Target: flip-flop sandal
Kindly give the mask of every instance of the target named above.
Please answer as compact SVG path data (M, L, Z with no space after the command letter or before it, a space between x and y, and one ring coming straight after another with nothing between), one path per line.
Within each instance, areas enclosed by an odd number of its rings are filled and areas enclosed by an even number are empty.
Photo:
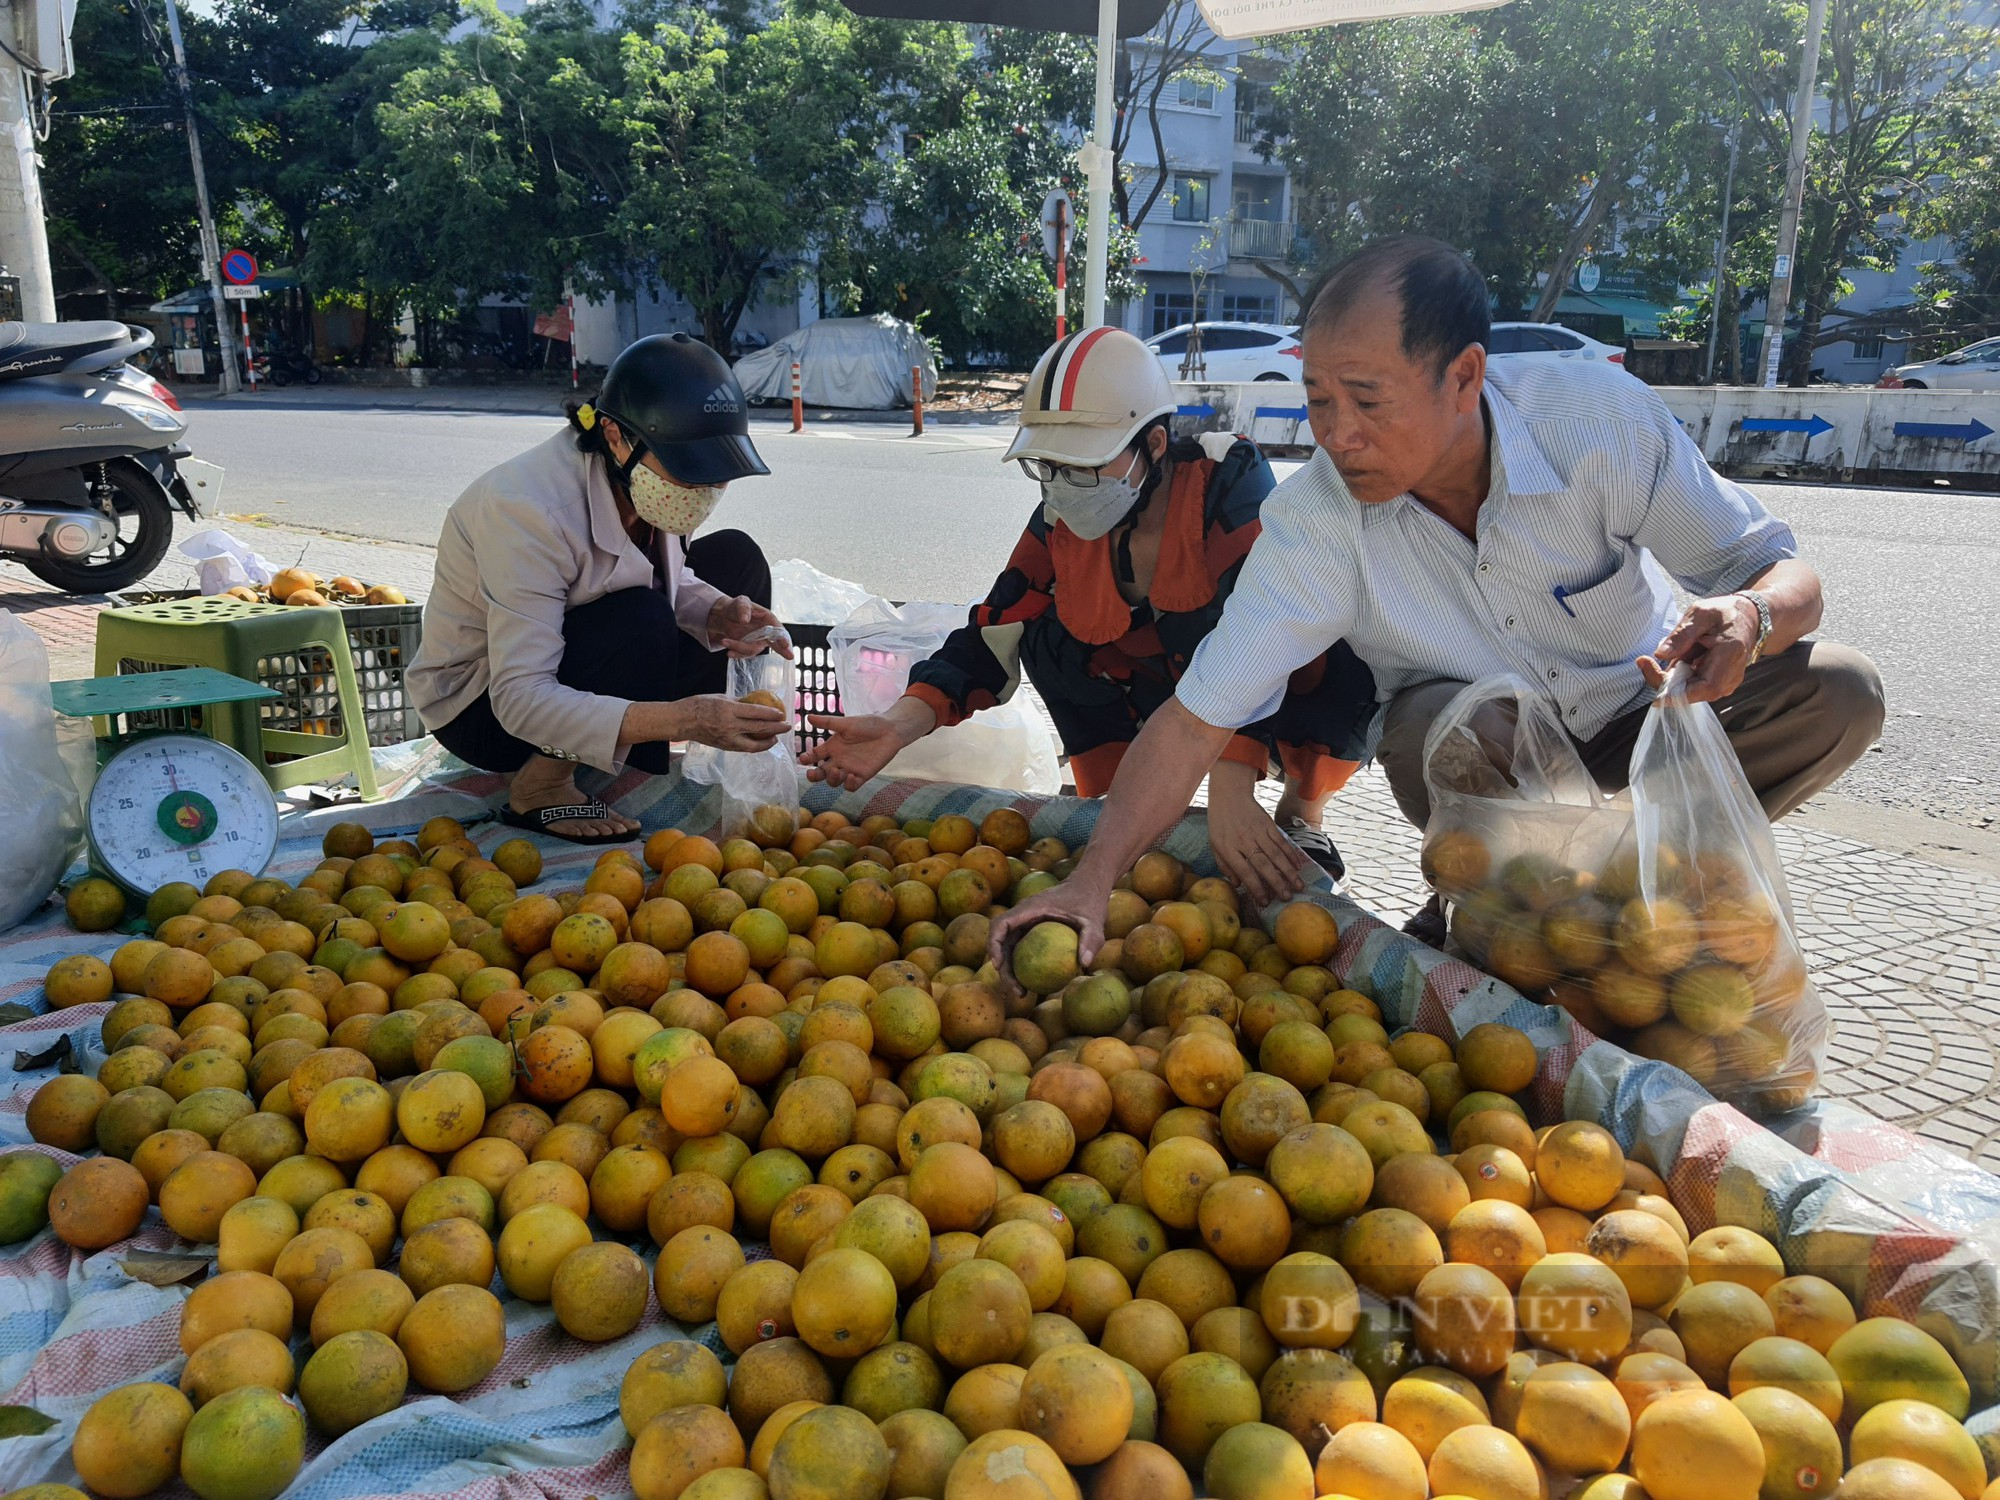
M638 831L590 835L565 833L547 826L553 822L600 820L614 816L602 801L592 800L584 803L552 806L523 813L504 805L499 811L500 820L510 826L545 835L581 845L595 845L631 842L639 837Z

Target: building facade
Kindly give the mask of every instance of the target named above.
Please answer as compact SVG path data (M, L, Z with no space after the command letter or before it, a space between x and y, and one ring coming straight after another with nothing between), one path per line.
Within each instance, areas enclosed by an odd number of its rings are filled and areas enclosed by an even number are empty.
M1290 179L1282 159L1264 157L1258 146L1270 144L1271 90L1277 67L1249 44L1222 41L1203 31L1206 47L1190 74L1166 83L1157 108L1166 157L1164 187L1139 226L1137 274L1146 289L1141 296L1111 311L1111 320L1143 337L1198 319L1285 323L1297 318L1296 298L1287 284L1260 269L1260 261L1289 277L1297 240ZM1135 126L1122 167L1135 213L1160 175L1148 120ZM1130 43L1135 69L1158 68L1160 42L1153 35Z

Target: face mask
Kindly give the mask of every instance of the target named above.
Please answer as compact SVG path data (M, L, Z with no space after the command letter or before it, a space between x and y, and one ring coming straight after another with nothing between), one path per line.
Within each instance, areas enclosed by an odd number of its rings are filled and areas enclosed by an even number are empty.
M684 486L666 478L645 464L637 463L626 473L625 482L633 508L643 521L663 532L679 536L690 536L707 520L724 495L720 485Z
M1099 472L1095 486L1085 487L1072 484L1066 471L1058 471L1057 476L1041 485L1045 508L1052 518L1061 522L1080 539L1090 541L1106 536L1131 510L1141 497L1144 481L1129 474L1120 479Z

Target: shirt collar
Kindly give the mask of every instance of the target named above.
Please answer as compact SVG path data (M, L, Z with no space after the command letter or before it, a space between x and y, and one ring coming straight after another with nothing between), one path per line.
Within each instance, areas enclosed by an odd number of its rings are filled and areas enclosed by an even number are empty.
M591 542L597 550L613 557L620 556L628 548L640 551L627 532L620 517L610 475L610 463L608 457L601 461L597 456L576 451L575 456L583 471L582 476ZM562 440L569 440L569 434L565 432L558 435Z
M1511 496L1560 492L1567 487L1550 464L1516 409L1489 375L1482 392L1492 424L1493 441L1498 444L1502 466Z

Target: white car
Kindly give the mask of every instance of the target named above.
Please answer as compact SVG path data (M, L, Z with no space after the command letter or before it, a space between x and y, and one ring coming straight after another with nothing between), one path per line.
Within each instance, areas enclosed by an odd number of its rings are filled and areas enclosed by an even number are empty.
M1966 391L2000 391L2000 336L1979 341L1933 360L1899 366L1883 376L1878 383L1882 388L1927 389Z
M1280 325L1222 321L1177 326L1144 341L1161 362L1169 380L1180 381L1191 329L1200 326L1205 371L1200 378L1209 383L1301 380L1302 357L1297 328Z
M1544 360L1601 360L1620 365L1626 360L1624 350L1559 325L1527 322L1498 322L1493 324L1487 346L1488 357L1529 358Z

